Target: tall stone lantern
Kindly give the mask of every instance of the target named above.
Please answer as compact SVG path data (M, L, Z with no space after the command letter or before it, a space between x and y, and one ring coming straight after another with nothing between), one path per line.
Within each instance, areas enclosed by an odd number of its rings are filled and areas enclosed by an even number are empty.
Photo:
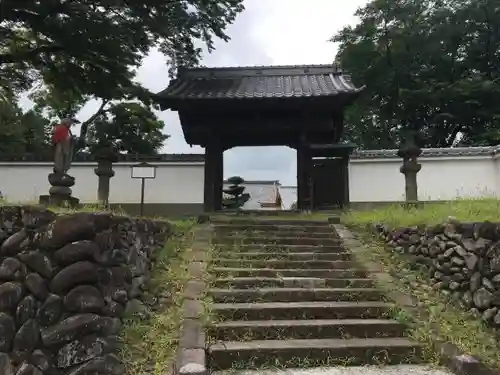
M98 202L108 208L109 202L110 180L115 174L113 167L113 163L118 162L118 155L110 143L110 145L104 145L98 149L95 154L95 158L97 162L97 168L94 169L94 173L98 176Z
M417 174L421 169L421 164L418 163L417 159L422 153L422 149L417 145L419 133L414 130L409 130L406 134L397 153L399 157L403 158L403 163L399 171L405 176L405 198L407 206L412 206L417 204L418 200L418 195Z

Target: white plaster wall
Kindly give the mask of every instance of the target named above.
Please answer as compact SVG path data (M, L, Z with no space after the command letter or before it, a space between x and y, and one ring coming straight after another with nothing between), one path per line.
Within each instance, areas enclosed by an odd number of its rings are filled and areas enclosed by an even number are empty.
M417 177L419 193L419 199L423 201L432 200L449 200L461 197L483 197L499 195L500 191L500 162L489 156L472 156L468 157L450 157L418 158L422 168ZM390 158L388 159L351 159L349 167L350 202L387 202L404 200L404 176L399 171L402 159Z
M482 156L469 156L465 157L423 157L418 159L423 168L417 175L420 200L448 200L460 197L477 197L500 196L500 157ZM387 202L404 200L404 176L399 172L401 158L385 158L383 159L351 159L349 167L350 202ZM199 162L165 162L157 164L157 179L146 181L145 202L152 203L203 203L204 164ZM0 163L0 190L10 202L37 202L39 195L48 193L49 185L46 177L51 171L52 163ZM140 199L140 180L131 179L131 167L134 163L118 163L114 165L115 175L111 180L110 195L110 203L138 203ZM76 178L76 184L73 188L73 194L80 199L82 203L92 203L97 201L97 177L94 173L95 163L74 163L70 173Z
M160 162L155 164L157 168L155 179L146 180L145 197L145 203L203 203L204 163L184 162ZM39 195L47 194L50 186L46 178L52 169L52 163L29 163L18 162L14 163L0 163L0 190L9 202L37 202ZM115 175L111 180L110 187L110 203L140 203L141 181L131 178L131 167L134 163L116 163L114 167ZM83 203L92 203L97 201L97 191L98 177L93 173L97 163L74 163L70 173L77 180L73 190L73 195Z
M495 182L496 190L499 196L500 196L500 155L495 155L493 159L495 175Z

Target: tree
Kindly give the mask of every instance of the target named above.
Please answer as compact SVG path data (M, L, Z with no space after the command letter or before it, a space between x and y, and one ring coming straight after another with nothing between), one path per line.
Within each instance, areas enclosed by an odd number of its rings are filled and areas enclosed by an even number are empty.
M228 179L230 186L222 191L226 194L230 196L223 200L222 204L224 208L229 209L238 209L244 206L246 202L250 199L250 194L244 193L245 187L241 185L244 183L244 179L238 176L233 176Z
M25 148L24 153L43 156L48 155L52 153L51 139L52 135L52 126L49 120L32 110L30 110L22 114L20 121L23 129L23 137L25 141Z
M17 102L13 97L8 100L0 101L0 157L7 159L15 159L23 157L28 153L39 155L43 155L50 151L50 144L47 137L50 131L50 125L48 121L33 111L23 113Z
M22 112L17 103L5 100L7 101L0 101L0 155L5 158L15 157L23 153L25 148L23 136L23 130L21 120Z
M391 148L397 146L401 129L417 129L423 134L423 146L436 147L446 147L459 144L471 145L491 142L500 137L495 136L500 106L493 98L498 97L500 72L498 61L500 34L495 31L500 18L500 11L493 0L373 0L365 7L358 10L356 14L362 20L357 26L344 28L332 40L340 44L336 61L352 75L353 81L367 85L365 93L350 109L346 116L346 137L364 148Z
M6 91L27 89L36 81L50 84L60 93L74 93L78 96L87 96L109 100L117 98L116 91L134 87L133 80L136 68L140 65L143 58L152 48L157 48L167 56L172 67L196 65L199 61L202 52L195 42L200 40L206 44L209 50L213 49L214 37L228 40L225 29L243 9L242 0L164 0L118 1L96 0L81 1L67 0L35 1L2 0L0 18L0 87Z
M164 142L169 136L162 133L164 125L163 121L159 120L155 114L141 103L127 103L125 102L116 104L110 107L109 110L99 115L89 127L88 143L90 152L94 153L102 145L112 145L115 150L122 153L132 153L144 155L150 155L158 153Z

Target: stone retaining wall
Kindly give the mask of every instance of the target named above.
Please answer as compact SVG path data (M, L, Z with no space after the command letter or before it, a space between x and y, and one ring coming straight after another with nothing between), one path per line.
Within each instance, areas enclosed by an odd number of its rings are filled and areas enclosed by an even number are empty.
M375 228L379 235L383 239L397 252L409 254L411 261L425 265L428 270L434 288L450 295L454 300L458 301L472 313L495 327L500 327L500 224L487 222L479 223L468 223L451 220L443 224L430 227L420 227L392 229L384 225L376 225Z
M44 375L123 374L123 367L116 354L118 347L117 337L122 325L121 319L135 309L149 280L152 260L156 249L163 245L171 230L167 223L95 213L78 213L59 216L47 210L37 208L15 207L0 207L0 375Z

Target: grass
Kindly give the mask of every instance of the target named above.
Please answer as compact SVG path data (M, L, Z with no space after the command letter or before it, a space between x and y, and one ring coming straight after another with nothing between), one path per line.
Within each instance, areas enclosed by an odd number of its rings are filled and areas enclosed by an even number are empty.
M174 361L179 339L179 333L182 322L183 289L188 277L187 266L192 260L191 244L193 239L192 232L193 222L189 221L177 222L178 234L171 238L158 255L152 277L150 290L161 299L158 309L146 318L139 316L132 316L127 319L122 334L122 346L121 355L126 367L126 375L162 375L169 371Z
M342 216L342 222L348 225L364 226L369 224L382 223L394 227L408 227L420 225L431 225L441 223L448 219L450 216L462 221L489 221L496 222L500 221L500 199L487 198L489 199L458 199L453 201L438 203L425 203L422 208L414 208L406 209L398 204L390 205L375 209L363 211L352 211L348 212Z
M78 208L63 207L57 206L50 206L48 207L41 205L37 202L10 202L4 199L0 199L0 207L5 206L22 206L39 207L46 208L53 212L57 214L70 214L82 212L91 213L110 213L117 216L126 216L132 218L136 218L141 216L131 215L124 211L120 206L111 208L101 204L97 203L88 203L80 205ZM168 220L167 218L160 216L143 216L141 217L159 221L164 221ZM179 220L178 222L186 221L184 220Z
M412 296L417 301L417 308L410 312L405 307L396 305L393 314L394 318L409 325L411 329L410 335L415 339L425 345L424 355L429 362L437 363L438 360L434 345L438 341L450 342L458 347L465 353L476 356L491 366L500 367L500 343L494 330L463 309L446 295L432 289L430 281L424 270L415 265L411 264L405 255L393 252L384 245L370 239L370 244L362 251L356 254L360 260L372 262L382 265L385 271L393 276L390 282L379 282L379 286L389 292L396 291ZM368 241L367 236L364 241Z

